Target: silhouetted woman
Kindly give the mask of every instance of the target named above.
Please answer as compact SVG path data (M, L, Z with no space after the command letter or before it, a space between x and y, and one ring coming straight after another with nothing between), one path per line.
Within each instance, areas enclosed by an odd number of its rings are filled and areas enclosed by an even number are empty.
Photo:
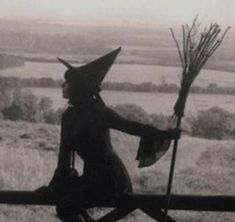
M127 120L106 106L99 95L101 83L120 50L120 47L110 53L86 65L77 68L72 66L64 60L59 59L68 69L65 73L65 81L63 85L63 97L69 99L69 105L62 117L61 139L57 169L50 185L52 187L56 187L58 199L57 211L58 215L62 221L67 222L83 221L81 216L77 215L82 214L89 222L89 218L84 212L83 208L85 203L93 200L118 198L122 194L126 192L132 193L132 187L130 179L126 169L122 162L113 149L110 139L110 134L109 129L115 129L133 135L141 137L141 144L147 144L146 148L142 149L139 154L139 158L141 158L141 153L145 153L153 155L152 142L156 140L173 139L179 137L179 132L174 130L162 131L151 126ZM84 162L83 176L71 176L77 172L71 169L74 150Z

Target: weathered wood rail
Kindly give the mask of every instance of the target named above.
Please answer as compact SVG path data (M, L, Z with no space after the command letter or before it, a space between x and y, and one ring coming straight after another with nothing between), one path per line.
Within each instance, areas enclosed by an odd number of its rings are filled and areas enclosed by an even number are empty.
M139 209L158 221L163 221L164 215L162 209L164 209L166 201L166 195L155 195L133 194L126 194L115 201L96 201L86 205L87 208L98 207L103 207L116 208L105 216L97 221L102 222L109 222L116 221L121 218L125 216L136 209ZM204 211L235 212L235 196L209 196L187 195L171 195L171 201L169 207L170 210ZM54 205L57 203L55 201L46 196L33 191L0 191L0 204L33 205ZM168 222L175 222L172 218L168 217Z
M176 210L206 211L214 211L235 212L235 196L209 196L187 195L172 195L170 204L169 209ZM0 204L7 204L42 205L56 205L55 201L48 198L33 191L0 191ZM103 202L101 201L93 203L87 207L95 207L93 206L102 207L114 207L118 204L125 204L132 205L145 206L149 204L158 208L164 208L165 202L165 195L155 195L133 194L125 194L116 202Z

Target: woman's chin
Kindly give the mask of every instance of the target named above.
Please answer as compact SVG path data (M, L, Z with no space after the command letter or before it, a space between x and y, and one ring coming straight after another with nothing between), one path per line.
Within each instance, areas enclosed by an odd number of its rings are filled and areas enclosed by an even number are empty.
M68 96L67 96L63 94L63 96L62 94L63 99L68 99Z

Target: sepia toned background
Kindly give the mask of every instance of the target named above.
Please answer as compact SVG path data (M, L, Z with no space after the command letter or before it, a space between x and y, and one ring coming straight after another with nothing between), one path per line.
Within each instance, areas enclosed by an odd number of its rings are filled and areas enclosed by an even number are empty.
M218 23L223 28L232 26L221 46L211 58L196 80L187 101L185 116L182 124L183 134L179 144L173 188L174 194L234 195L235 191L235 50L234 12L235 2L231 0L180 0L176 1L164 0L92 0L87 1L73 0L17 0L1 0L0 5L0 190L33 190L49 182L56 167L60 132L60 117L68 102L62 98L61 87L65 67L57 61L57 57L63 58L78 66L90 61L120 46L122 50L104 81L102 95L107 104L124 116L162 128L166 128L168 117L173 114L173 108L177 98L180 84L181 74L180 63L175 45L169 30L170 27L174 29L177 38L181 38L181 25L190 24L197 15L201 30L210 23ZM115 150L122 158L131 176L135 191L141 193L165 194L171 157L171 150L156 164L147 168L139 169L135 160L139 139L113 130L112 137ZM0 222L37 222L58 221L53 207L18 206L0 205ZM235 214L229 213L172 212L168 213L180 221L210 222L235 221ZM123 221L153 221L139 211L126 217ZM82 161L76 158L78 171L82 174ZM92 213L97 217L102 214L103 210L95 209Z

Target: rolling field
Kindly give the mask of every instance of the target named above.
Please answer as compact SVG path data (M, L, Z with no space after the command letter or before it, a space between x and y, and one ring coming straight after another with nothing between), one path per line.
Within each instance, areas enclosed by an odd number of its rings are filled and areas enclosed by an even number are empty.
M167 83L180 83L180 70L176 67L155 66L149 65L127 64L114 64L105 80L113 82L130 82L139 84L149 81L159 85L164 79ZM142 93L114 91L103 91L102 96L108 105L113 105L131 103L137 104L143 108L149 113L159 113L172 114L173 107L177 97L177 94ZM42 63L26 62L25 66L10 69L2 70L0 74L6 76L14 76L22 78L34 78L49 77L55 79L59 79L63 78L63 74L66 69L62 64L56 63ZM186 112L188 114L194 113L202 109L207 109L216 106L223 108L233 113L235 112L235 100L233 95L217 95L194 94L190 95L187 103ZM206 86L211 83L215 83L219 86L234 86L235 82L235 73L210 70L202 70L201 74L200 74L193 85ZM61 91L60 89L40 88L32 88L33 91L36 96L47 96L51 98L54 104L54 108L63 107L66 103L66 101L62 99Z
M181 74L181 70L177 67L162 66L154 65L124 64L114 64L105 79L105 81L120 82L142 83L143 82L151 82L155 84L160 84L163 78L169 83L180 83ZM43 77L55 79L62 79L64 73L66 69L62 64L58 63L48 63L26 62L25 66L8 69L0 71L0 74L4 76L14 76L20 78L39 78ZM211 83L214 83L220 86L234 86L235 82L235 73L211 70L205 70L207 69L201 71L201 73L195 81L195 85L206 86ZM80 64L74 65L79 66Z
M24 122L13 122L0 120L0 189L33 190L40 186L48 184L56 167L60 130L59 126L43 124L32 124ZM200 139L183 135L180 142L173 187L173 193L180 194L234 195L235 191L235 140L221 140L223 141ZM135 159L138 143L138 138L126 135L117 131L112 131L112 138L115 149L123 160L131 176L135 191L139 193L165 193L170 163L171 151L152 167L142 169L138 169ZM180 72L178 68L172 67L120 64L114 65L106 80L116 82L127 82L140 83L150 81L158 85L164 79L169 83L176 83L180 81ZM103 91L102 96L108 105L133 103L140 106L149 113L163 113L168 115L172 114L177 94L143 93L112 91ZM29 206L14 206L0 205L0 221L9 222L58 222L53 207ZM57 79L62 79L65 68L61 64L39 63L27 62L24 67L5 70L0 72L1 75L26 78L49 77ZM192 114L201 109L208 109L214 106L221 107L235 114L234 95L215 95L193 94L189 96L186 108L186 115ZM196 222L230 222L235 221L235 215L228 213L170 212L178 221L185 222L191 221ZM195 84L205 86L212 82L222 86L235 86L235 74L233 73L203 70ZM36 96L47 96L51 98L54 104L54 108L62 107L67 103L62 98L61 89L39 88L30 88ZM121 221L149 222L154 221L137 211ZM82 173L82 162L77 158L76 166ZM99 210L95 212L95 217L103 212Z
M33 190L40 186L48 184L52 176L56 165L59 143L59 135L60 131L59 126L55 126L44 124L33 124L22 122L0 121L0 189ZM180 141L176 165L175 175L173 187L173 193L178 194L184 194L231 195L235 193L235 169L234 152L235 141L228 140L224 141L208 140L188 137L183 135ZM168 175L171 154L171 150L158 162L150 168L138 169L135 159L136 153L138 146L138 138L121 133L117 131L112 131L112 140L116 151L122 158L131 176L135 192L142 193L165 193ZM11 206L1 205L0 210L0 221L9 222L49 222L47 221L55 222L59 221L55 215L55 211L53 207L30 206ZM203 222L231 222L235 220L235 215L228 213L208 213L186 212L176 212L170 211L170 215L174 216L179 221L186 222L190 221ZM144 221L148 222L153 221L138 211L126 217L123 221ZM76 167L82 173L82 164L77 157ZM95 213L95 217L103 212L99 210Z
M136 92L114 91L105 91L105 90L101 92L102 97L107 104L108 105L115 106L119 104L135 104L140 106L150 114L154 113L158 114L163 113L167 115L171 115L173 111L173 108L177 98L177 94L165 93L148 93ZM208 109L212 107L217 106L226 110L230 112L235 113L235 95L221 95L199 94L191 94L187 100L186 111L186 115L194 114L200 110ZM66 105L67 101L62 98L62 94L61 89L53 88L30 88L35 95L39 97L46 96L52 98L54 108L62 107Z

